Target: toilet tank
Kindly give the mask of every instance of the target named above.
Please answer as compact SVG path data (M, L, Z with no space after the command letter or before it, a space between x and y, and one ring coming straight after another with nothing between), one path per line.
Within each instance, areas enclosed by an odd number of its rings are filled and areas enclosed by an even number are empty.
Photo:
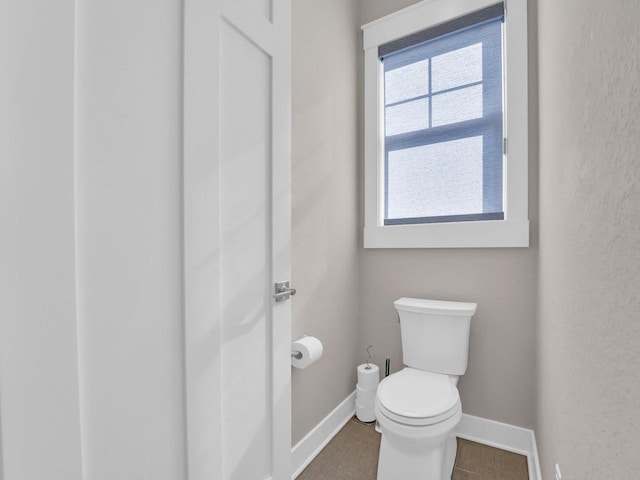
M461 375L465 373L467 367L470 321L476 310L477 304L473 303L442 301L411 298L401 298L393 302L400 318L403 355L403 362L406 366L422 370L449 375Z

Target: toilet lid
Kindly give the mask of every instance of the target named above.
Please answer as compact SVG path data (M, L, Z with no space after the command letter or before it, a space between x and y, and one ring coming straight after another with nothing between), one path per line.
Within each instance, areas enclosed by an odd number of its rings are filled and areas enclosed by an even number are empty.
M380 406L395 416L407 418L407 423L416 423L411 420L426 419L434 417L442 417L446 418L451 415L442 415L449 413L453 414L459 402L459 395L457 389L446 375L423 371L411 368L406 368L386 378L379 384L377 395Z

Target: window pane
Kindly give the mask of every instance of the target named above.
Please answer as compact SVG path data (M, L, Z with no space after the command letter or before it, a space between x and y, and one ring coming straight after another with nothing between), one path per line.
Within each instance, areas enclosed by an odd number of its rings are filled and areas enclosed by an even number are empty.
M386 218L391 219L472 214L483 213L483 140L481 135L457 140L389 152L387 168L387 211Z
M434 93L440 91L482 81L482 43L478 43L452 51L432 58L432 89Z
M461 221L470 221L468 216L496 216L490 219L502 218L502 82L501 19L492 20L387 54L382 59L385 70L385 224Z
M483 117L483 88L481 84L432 96L433 107L432 118L432 126L438 126Z
M385 135L389 136L424 129L429 127L429 98L421 99L385 108Z
M429 94L429 60L424 60L385 72L385 104L389 104Z

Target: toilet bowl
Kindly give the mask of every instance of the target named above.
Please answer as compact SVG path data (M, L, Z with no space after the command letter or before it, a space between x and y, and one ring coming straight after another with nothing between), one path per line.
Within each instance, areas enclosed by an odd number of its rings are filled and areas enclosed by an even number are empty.
M465 374L467 366L470 321L477 308L475 303L440 301L410 298L402 298L394 302L400 321L404 369L387 377L378 386L375 401L375 416L382 433L377 476L377 480L450 480L454 464L457 444L454 432L462 416L462 408L457 386L459 375Z
M460 400L456 385L457 378L410 368L406 368L384 379L379 385L375 406L376 417L382 431L382 435L377 480L439 480L450 479L455 459L456 447L454 432L461 418L462 413Z

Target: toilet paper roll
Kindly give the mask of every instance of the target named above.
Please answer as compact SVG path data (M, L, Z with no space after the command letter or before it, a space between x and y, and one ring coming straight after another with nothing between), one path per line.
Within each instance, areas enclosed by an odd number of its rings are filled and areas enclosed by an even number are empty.
M363 422L371 422L375 421L375 413L373 408L364 407L356 402L356 415L359 420Z
M362 406L368 408L373 408L374 406L376 394L376 390L364 389L357 384L356 397L356 402Z
M358 385L364 389L372 390L376 389L379 383L379 369L377 365L370 363L369 365L370 369L367 369L367 364L362 364L357 367Z
M299 352L302 354L301 358L295 358L292 356L291 360L292 366L301 369L305 368L316 361L322 356L323 350L323 345L318 338L310 336L306 336L292 343L291 348L292 353Z

